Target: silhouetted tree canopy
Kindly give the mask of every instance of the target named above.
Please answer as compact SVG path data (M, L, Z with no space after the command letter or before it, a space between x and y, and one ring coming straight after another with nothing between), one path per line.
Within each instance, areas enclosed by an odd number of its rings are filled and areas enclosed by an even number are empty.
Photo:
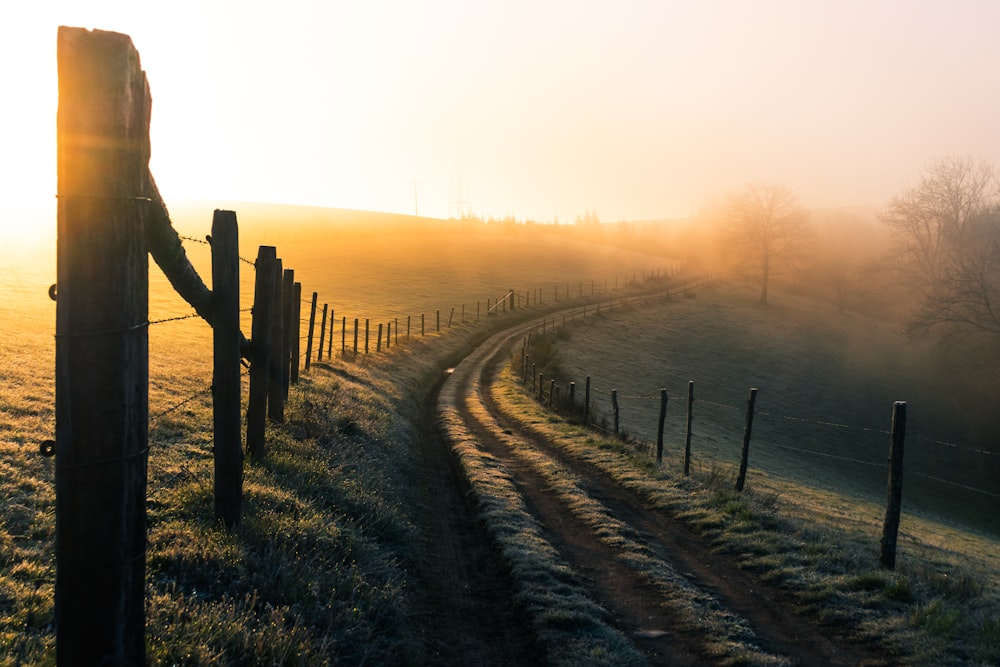
M749 184L744 190L731 198L728 209L728 222L725 238L728 245L727 250L741 255L758 274L761 282L760 303L767 304L770 278L780 270L792 266L800 258L811 235L807 212L800 205L795 194L787 187L769 183Z
M896 196L880 218L893 231L897 244L891 259L894 268L915 296L916 306L906 325L910 334L920 334L935 329L946 335L977 333L1000 334L1000 186L993 165L968 158L952 158L941 159L930 165L917 185Z

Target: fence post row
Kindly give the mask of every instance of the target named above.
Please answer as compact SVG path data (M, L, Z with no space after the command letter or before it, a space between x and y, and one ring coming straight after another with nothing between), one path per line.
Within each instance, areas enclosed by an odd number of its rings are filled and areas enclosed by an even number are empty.
M55 596L56 657L58 665L145 664L145 568L148 429L148 263L146 226L153 194L148 169L151 94L137 53L128 35L59 27L57 45L59 99L57 115L58 199L56 342L55 365L55 467L56 559Z
M272 304L274 296L276 257L276 249L272 246L260 246L256 262L255 286L251 330L251 357L249 395L248 399L246 447L249 457L262 458L266 450L265 437L266 415L271 365Z
M241 511L243 458L241 436L241 409L239 291L239 254L237 220L233 211L215 210L212 226L213 337L214 355L213 391L215 519L228 528L239 523Z

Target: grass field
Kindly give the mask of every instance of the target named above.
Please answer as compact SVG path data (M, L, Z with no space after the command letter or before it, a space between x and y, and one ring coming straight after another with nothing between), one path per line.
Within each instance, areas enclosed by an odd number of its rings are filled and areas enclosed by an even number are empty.
M560 333L557 347L563 375L581 387L586 374L593 378L595 409L610 423L610 389L619 390L621 428L646 440L656 441L661 388L668 388L669 400L664 444L672 466L683 449L688 380L696 382L692 450L693 464L707 470L720 461L733 466L739 460L748 388L759 387L750 453L751 467L817 487L844 492L866 500L884 500L892 406L897 399L909 402L904 471L904 510L951 521L996 536L1000 535L1000 495L996 492L1000 455L980 450L955 414L946 391L936 385L927 350L906 341L887 323L856 314L839 315L834 307L785 295L764 308L755 302L753 289L727 283L697 291L695 295L576 322Z
M421 544L414 532L422 505L413 477L414 396L429 387L440 364L484 327L471 325L407 343L388 355L320 364L293 394L285 426L268 428L275 455L265 464L247 466L245 522L232 534L213 526L211 487L211 334L206 324L193 319L151 326L148 605L147 638L152 664L223 664L245 656L262 663L319 664L326 662L424 664L447 635L431 623L406 623L407 618L433 619L420 564ZM589 372L600 390L621 390L624 427L638 435L654 435L659 387L669 387L668 457L676 465L682 411L678 402L688 379L696 380L696 469L709 477L738 451L742 402L750 385L762 387L751 457L751 488L805 499L815 521L844 521L867 531L879 521L890 402L902 398L913 402L903 510L945 516L996 534L996 498L958 487L946 466L951 456L974 454L938 441L962 443L961 426L947 419L947 402L938 397L888 327L871 320L834 318L825 307L781 298L765 311L754 307L751 292L725 286L663 304L607 313L566 330L570 338L560 342L564 368L579 381ZM242 255L253 258L257 243L272 242L303 284L304 298L314 290L341 315L382 320L465 305L471 321L476 303L515 290L543 289L547 302L555 285L576 289L592 280L597 290L670 265L669 260L553 236L540 229L481 228L398 232L399 220L391 221L395 240L338 231L327 237L289 212L287 225L273 208L244 226ZM46 294L55 274L53 250L17 254L0 280L7 296L0 305L3 368L0 375L0 666L53 662L54 500L52 460L37 455L38 443L54 434L53 344L55 305ZM983 538L935 523L909 523L903 516L903 556L938 545L976 560ZM191 313L151 264L150 320ZM989 491L997 471L973 455L960 484ZM177 221L180 233L199 238L209 231L211 211ZM210 275L208 246L188 242L187 248L199 273ZM243 308L251 304L253 269L242 264ZM943 622L931 601L922 613L927 623ZM807 486L787 486L787 478L806 480ZM981 567L995 571L995 562L984 556Z
M415 608L418 618L430 618L418 561L422 546L413 533L420 507L419 486L412 483L414 394L426 390L443 360L478 328L457 326L441 335L406 342L407 354L373 355L356 363L338 358L306 376L289 405L286 425L269 428L268 438L278 452L264 465L247 467L244 522L236 533L226 534L212 524L211 330L199 319L154 324L150 329L150 383L149 544L147 558L148 646L152 664L233 664L239 658L266 664L385 663L425 664L442 632L404 621ZM295 219L295 209L270 210L271 218L250 220L241 239L241 255L253 259L257 243L273 243L304 286L305 299L314 289L342 315L381 320L440 309L446 320L451 307L467 304L467 320L474 318L476 300L494 299L509 290L549 289L561 280L600 281L665 266L665 259L559 239L540 231L512 236L502 229L481 229L452 234L409 230L390 243L380 236L322 232ZM54 436L54 329L56 304L46 295L55 278L54 247L31 253L7 248L8 269L0 280L6 298L0 304L0 377L0 666L53 662L54 509L53 462L38 455L39 442ZM154 321L192 313L151 262L149 317ZM178 220L179 233L199 239L210 231L210 208L195 220ZM210 276L210 252L206 244L185 242L192 261L202 276ZM253 268L242 264L242 308L252 304ZM249 313L242 327L249 333Z

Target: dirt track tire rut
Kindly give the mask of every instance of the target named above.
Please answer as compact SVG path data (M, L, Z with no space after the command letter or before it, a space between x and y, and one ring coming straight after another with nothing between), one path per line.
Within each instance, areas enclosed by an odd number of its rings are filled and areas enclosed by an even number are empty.
M625 563L616 551L595 536L594 529L573 515L539 472L516 456L499 432L519 440L570 469L590 496L609 509L615 518L631 527L652 550L701 589L710 593L726 611L743 619L752 628L753 642L778 663L805 665L835 665L884 664L883 658L852 642L838 639L833 628L821 627L800 613L790 594L757 581L739 568L734 559L714 553L687 525L665 513L651 509L642 497L620 486L592 465L572 459L524 424L502 412L490 396L489 385L512 340L524 333L522 329L492 339L455 370L459 413L481 447L503 462L519 488L529 509L546 531L546 536L571 566L591 585L594 599L611 612L614 624L635 643L652 664L675 665L716 664L722 657L707 649L702 630L678 619L655 586Z

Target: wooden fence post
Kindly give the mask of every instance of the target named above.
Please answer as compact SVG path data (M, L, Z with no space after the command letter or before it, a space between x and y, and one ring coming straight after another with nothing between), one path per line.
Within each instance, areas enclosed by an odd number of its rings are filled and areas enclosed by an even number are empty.
M896 557L896 549L901 507L902 479L902 470L906 422L906 402L898 401L894 403L890 441L888 488L887 495L887 506L880 546L879 568L884 569L894 569Z
M369 355L370 325L370 318L365 318L365 343L364 347L365 355Z
M480 303L477 299L476 308L476 322L480 321Z
M569 406L571 411L575 411L575 400L576 384L574 380L569 383Z
M292 321L293 327L290 338L291 347L290 384L297 384L299 377L299 370L301 366L301 318L302 286L300 282L295 282L293 288L293 293L292 302L294 313Z
M323 305L320 329L320 336L318 348L317 362L321 362L323 358L323 349L325 341L326 328L328 304ZM331 335L332 337L332 330Z
M276 249L272 246L260 246L255 264L255 284L251 331L251 359L247 416L246 447L249 457L262 458L265 453L265 434L267 405L271 367L271 335L273 323L272 308L275 290Z
M550 409L553 405L553 400L556 389L556 380L552 379L550 382L550 386L548 396L548 400L547 404Z
M425 314L421 312L421 337L425 336Z
M751 388L748 396L745 427L739 472L735 487L735 491L742 492L744 488L748 462L748 454L750 442L755 403L758 390L757 388Z
M239 295L239 253L237 219L233 211L215 210L212 227L212 281L214 368L213 379L214 477L215 519L229 529L239 523L241 511L243 457L241 431L241 369Z
M436 309L436 332L440 334L441 328L441 324L440 309Z
M307 341L305 361L305 370L309 370L311 364L311 360L313 348L314 332L316 317L318 297L318 293L314 291L312 294L309 323L307 337Z
M145 568L148 429L148 255L146 238L150 95L137 53L128 35L59 27L57 45L58 79L58 205L55 389L55 435L56 555L55 598L56 660L59 666L104 664L115 665L145 664Z
M285 268L283 274L282 311L284 320L282 344L283 384L284 396L287 401L290 386L292 351L292 340L293 332L297 330L293 325L296 310L293 303L294 289L294 269Z
M386 324L387 328L386 337L386 347L388 351L392 337L393 325L391 321Z
M454 307L451 307L450 315L449 317L448 324L448 328L451 328L452 326L455 309Z
M584 425L586 426L589 422L589 414L591 395L591 376L586 376L585 389L584 416Z
M411 315L407 315L407 333L406 337L409 338L411 334Z
M359 318L354 318L354 336L353 353L355 356L358 354L359 332Z
M397 316L394 320L395 324L394 331L394 344L398 346L399 332L399 321Z
M268 417L273 421L281 424L284 420L284 402L285 398L284 377L284 368L288 366L282 363L285 337L284 326L286 320L283 309L283 299L284 277L282 259L277 258L275 262L271 320L271 346L268 391Z
M693 414L694 394L694 382L689 380L686 420L685 448L684 459L684 475L688 476L690 472L691 444Z
M383 323L379 323L378 328L376 348L376 352L379 353L381 352L382 343ZM366 338L367 336L367 319L366 321ZM366 345L366 354L367 352L367 343Z
M543 399L544 389L544 374L539 372L538 376L538 380L539 384L538 389L538 401L541 403Z
M614 426L614 430L613 431L615 435L619 435L619 408L617 390L612 388L611 394L611 398L613 410L614 420L613 422Z
M661 387L661 401L658 425L657 447L656 458L656 463L662 463L664 426L668 401L668 394L667 389Z
M328 358L331 362L333 358L332 350L333 348L334 335L335 319L335 310L331 308L330 315L330 326L328 348Z

